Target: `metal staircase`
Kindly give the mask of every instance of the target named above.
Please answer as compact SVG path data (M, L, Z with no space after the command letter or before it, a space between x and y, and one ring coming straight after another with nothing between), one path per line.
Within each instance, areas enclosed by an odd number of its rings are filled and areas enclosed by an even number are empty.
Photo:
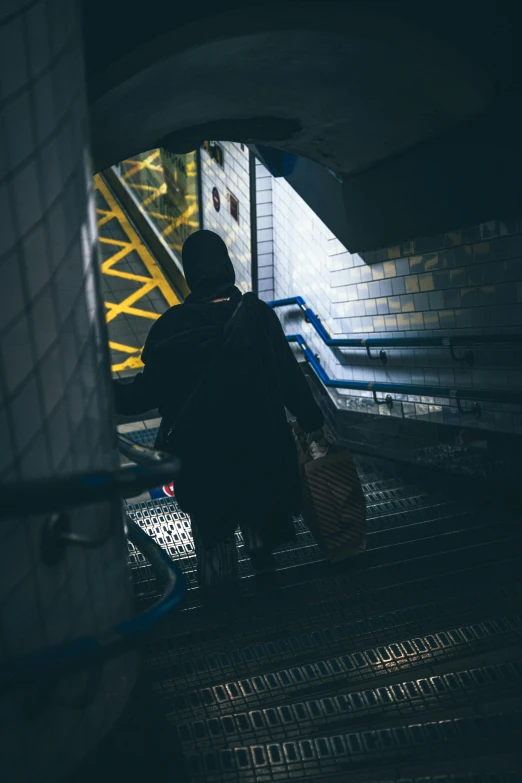
M342 568L327 565L302 521L298 521L297 541L277 552L277 573L255 577L248 560L241 558L241 582L235 594L203 596L195 583L195 564L188 520L171 498L130 503L128 514L181 564L189 589L183 611L165 622L148 645L144 657L145 679L160 701L173 742L181 743L191 783L294 781L372 781L382 783L513 783L522 779L522 756L519 743L522 724L522 537L518 510L480 491L473 493L414 468L361 459L359 467L368 503L368 553ZM150 588L147 564L130 554L138 589Z

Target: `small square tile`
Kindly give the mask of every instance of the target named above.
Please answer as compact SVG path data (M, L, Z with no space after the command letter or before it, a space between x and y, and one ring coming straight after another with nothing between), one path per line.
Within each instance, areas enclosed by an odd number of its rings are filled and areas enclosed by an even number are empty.
M466 279L462 276L460 276L458 282L456 282L456 285L462 285L467 283L472 286L480 285L484 284L485 280L485 265L476 265L470 266L467 270L463 270L466 274ZM452 270L455 271L461 271L459 270Z
M20 262L18 254L13 252L3 258L0 264L0 335L4 330L15 318L21 314L24 307L23 283L20 271Z
M36 649L44 646L44 636L41 630L42 626L42 620L41 611L37 596L35 583L31 578L27 578L17 588L15 592L2 608L2 635L8 659L14 659L22 654L32 652Z
M381 296L390 296L393 294L392 281L391 279L385 279L380 281L379 286Z
M410 274L410 266L408 258L402 258L395 261L396 272L397 276L405 276Z
M59 196L63 186L63 181L61 169L61 151L59 145L59 138L53 135L42 147L39 155L40 167L40 171L42 179L42 187L44 198L45 209L48 209ZM65 203L72 201L66 197ZM76 222L72 228L76 229Z
M460 297L461 305L466 308L478 306L478 293L476 288L472 287L464 287L460 289Z
M439 316L439 321L441 329L447 329L455 327L455 315L453 310L440 310L438 314Z
M473 249L474 257L476 262L485 262L490 260L492 256L492 249L491 244L488 240L473 244Z
M443 292L444 303L444 307L447 309L457 308L461 306L460 289L448 289Z
M428 293L429 301L429 305L431 310L436 310L444 308L444 297L443 292L439 291L432 291Z
M415 293L419 292L419 283L417 275L411 275L405 278L405 289L407 294Z
M9 251L13 247L15 240L15 233L13 220L12 205L8 188L6 187L0 187L0 213L2 216L2 229L0 232L0 257Z
M413 296L415 295L410 295L406 294L401 296L400 299L402 312L413 312L415 308L414 307L414 301Z
M71 123L69 119L65 119L58 132L58 147L60 151L60 165L63 179L66 180L72 175L78 153L74 140ZM116 222L112 221L115 231L118 230Z
M26 233L37 223L41 216L42 212L42 208L39 196L39 183L37 167L35 160L31 160L17 174L14 179L14 198L18 220L19 227L22 235Z
M62 323L60 326L60 338L58 342L60 353L60 362L64 383L67 384L78 362L78 355L75 335L71 323Z
M14 430L15 443L18 455L22 452L35 437L39 431L43 426L42 415L40 407L40 400L35 379L33 375L17 394L11 405L11 414Z
M410 257L409 262L410 270L412 274L417 274L425 271L424 266L423 255L417 255Z
M496 286L492 285L483 286L479 287L479 303L482 305L491 305L497 303L497 293Z
M424 325L426 329L438 329L440 326L438 315L438 312L432 312L428 311L423 313Z
M385 277L388 278L395 277L396 273L397 274L395 262L394 260L390 260L383 263L383 269Z
M455 309L455 321L456 325L459 329L466 328L471 328L473 325L473 320L472 311L468 309Z
M59 198L53 204L49 210L46 217L49 229L49 235L52 239L51 253L52 251L51 264L52 269L56 269L59 263L64 259L67 248L67 234L68 230L66 224L63 198ZM68 263L73 263L77 266L81 261L81 247L78 241L71 252L72 258L68 259ZM78 274L83 273L81 266L76 272Z
M29 374L32 369L34 361L31 346L29 326L24 313L17 321L6 330L0 344L4 373L5 387L9 393L15 390Z
M0 451L0 473L6 469L12 461L12 449L11 434L9 428L7 415L5 409L0 408L0 442L1 446Z
M35 143L29 96L29 92L23 92L10 100L4 110L4 117L10 166L12 170L17 167L34 152Z
M44 408L46 416L50 415L63 395L64 389L61 366L61 356L58 346L57 346L49 352L44 361L40 363L39 370L43 391Z
M31 442L30 446L27 448L19 459L21 477L30 480L42 477L48 476L50 465L46 434L41 430Z
M505 219L499 221L499 232L501 236L509 235L517 233L517 223L516 219Z
M10 21L0 26L0 93L5 100L15 92L22 89L28 80L28 73L26 59L27 49L24 37L23 23L21 18L16 17Z
M397 277L392 280L392 291L394 295L400 295L405 293L405 282L403 277Z
M503 279L503 269L501 261L495 261L484 265L484 282L487 284L492 284L501 282Z
M58 327L51 288L47 287L33 304L32 309L33 336L37 354L37 361L43 356L57 337Z
M468 245L464 245L454 248L454 254L455 264L458 266L465 266L473 262L474 257L473 252L473 246L469 244Z
M495 259L501 260L509 257L509 239L505 237L491 240L492 256Z
M425 272L429 272L440 267L441 266L438 253L431 253L429 254L423 254L424 265Z
M61 121L68 111L72 109L76 126L75 131L78 135L78 139L82 137L84 113L84 106L74 101L75 92L77 88L73 80L77 70L77 66L76 61L78 54L70 49L64 51L59 60L54 63L52 74L54 102L56 112L57 120Z
M412 329L424 329L424 324L423 313L419 312L414 312L410 314L410 325Z
M54 279L54 289L56 293L57 301L57 314L60 323L64 323L68 318L71 312L75 306L80 294L82 281L80 270L76 263L62 263Z
M70 440L71 436L69 432L69 427L67 413L67 408L65 402L61 402L56 408L49 420L49 428L52 435L50 439L50 446L52 453L54 466L57 467L61 464L69 448Z
M382 298L380 297L376 299L377 311L377 313L381 315L386 314L388 314L389 310L388 306L388 302L387 298Z
M432 273L428 273L419 275L419 285L420 291L425 292L434 290L434 281Z
M32 95L32 101L35 113L35 120L38 143L41 144L54 132L58 122L55 109L53 86L51 76L47 73L42 76L33 86L31 91Z
M522 265L522 258L518 258L507 260L503 262L503 274L504 280L509 281L516 281L520 279L520 272Z
M28 291L30 298L34 298L39 291L49 282L50 274L48 262L48 247L43 222L39 221L33 229L24 236L22 244Z
M429 301L427 293L419 293L413 295L414 305L415 311L424 311L429 309Z
M25 17L31 75L34 78L49 65L51 55L48 25L47 10L44 4L38 3L28 10Z
M368 288L369 294L372 299L374 299L380 296L380 285L378 281L374 281L376 282L371 282L368 284Z

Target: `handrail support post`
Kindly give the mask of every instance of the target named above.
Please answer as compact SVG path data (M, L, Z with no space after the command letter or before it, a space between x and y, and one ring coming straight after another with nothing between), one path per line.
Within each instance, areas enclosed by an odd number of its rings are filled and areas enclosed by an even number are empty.
M372 355L371 351L371 347L367 345L366 350L368 358L375 361L380 360L384 366L387 362L388 358L387 356L387 352L382 348L377 356Z

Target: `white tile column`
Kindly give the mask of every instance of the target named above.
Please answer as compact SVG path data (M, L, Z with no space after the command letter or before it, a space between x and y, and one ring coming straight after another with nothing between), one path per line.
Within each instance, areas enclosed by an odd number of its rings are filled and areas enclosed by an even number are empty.
M98 294L98 271L82 49L79 3L75 0L5 1L0 6L0 353L0 483L23 479L31 493L31 479L117 466L103 304ZM70 514L71 529L87 535L110 523L114 534L104 546L90 550L69 548L62 560L51 567L42 561L41 530L45 517L0 521L2 560L0 571L0 660L3 664L27 653L108 628L129 616L131 604L120 503L74 510ZM119 660L105 666L86 710L68 708L67 703L84 685L85 675L71 677L39 703L35 715L26 711L27 696L0 700L0 779L5 780L55 780L97 743L121 711L133 678L126 662ZM26 495L20 494L21 509Z

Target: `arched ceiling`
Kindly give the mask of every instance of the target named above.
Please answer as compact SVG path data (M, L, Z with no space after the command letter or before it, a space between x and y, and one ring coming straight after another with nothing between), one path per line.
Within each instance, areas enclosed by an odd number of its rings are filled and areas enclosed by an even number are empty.
M237 8L178 25L161 32L161 24L148 15L158 34L147 33L147 40L107 61L96 72L88 71L94 164L97 170L168 140L171 148L190 149L209 137L272 145L310 158L345 176L359 172L435 136L487 110L495 88L490 77L476 61L422 26L385 13L383 7L393 9L393 3L281 2Z

